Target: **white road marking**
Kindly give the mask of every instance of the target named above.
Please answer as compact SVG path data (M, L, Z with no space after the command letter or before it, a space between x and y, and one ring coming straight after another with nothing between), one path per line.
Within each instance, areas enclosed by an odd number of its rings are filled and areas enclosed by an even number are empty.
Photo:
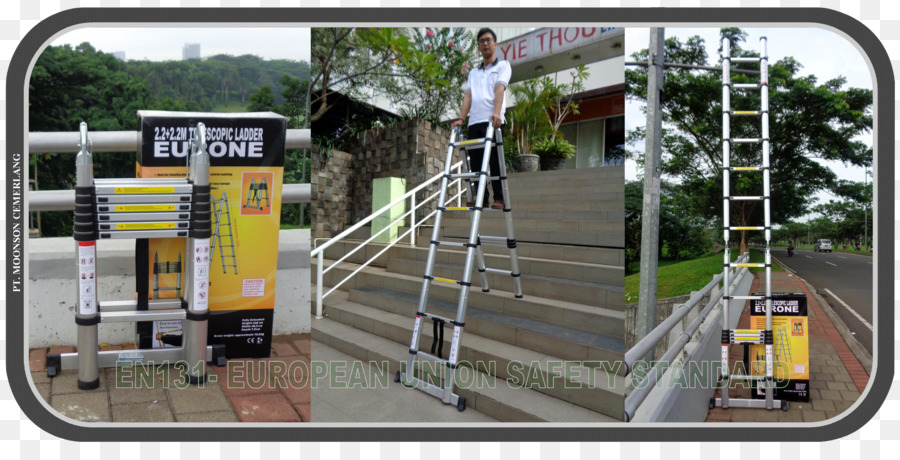
M830 262L825 261L827 262L824 263L837 267L837 265Z
M812 257L807 255L808 256L804 256L811 259L812 259Z
M839 256L835 256L842 259L847 259L847 257Z
M871 331L873 331L873 326L869 323L854 310L838 297L831 291L826 288L825 291L842 305L861 322Z

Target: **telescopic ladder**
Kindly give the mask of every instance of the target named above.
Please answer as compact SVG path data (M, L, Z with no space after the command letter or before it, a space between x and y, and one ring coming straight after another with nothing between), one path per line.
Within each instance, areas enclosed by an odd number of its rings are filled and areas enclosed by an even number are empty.
M223 273L227 273L227 267L233 267L235 276L238 272L236 258L236 251L234 243L228 198L226 193L223 193L219 201L212 201L213 213L215 220L215 227L212 236L210 259L212 259L216 249L218 246Z
M731 57L729 37L722 37L722 72L723 186L724 269L723 316L723 328L721 340L721 397L710 399L710 408L718 407L759 408L772 409L779 406L787 411L787 401L774 400L772 309L771 262L770 244L771 234L770 161L769 157L770 145L769 133L768 74L767 39L761 36L759 57ZM765 263L731 263L729 241L731 231L765 231ZM731 344L765 344L765 375L760 376L746 375L732 375L729 366L729 348ZM766 316L764 330L730 329L729 303L733 300L742 303L747 300L760 300L765 300ZM765 296L731 296L730 269L736 267L757 267L765 269ZM764 201L764 226L730 226L730 201L751 200ZM763 177L763 192L761 196L732 196L730 185L730 172L761 172ZM762 166L731 166L730 161L731 148L732 144L762 144ZM759 116L761 124L761 138L731 138L731 120L732 116ZM729 387L731 380L756 380L758 386L765 389L765 400L729 398ZM733 110L731 106L731 90L760 90L761 110ZM730 77L731 63L749 63L760 64L760 81L756 83L732 83Z
M270 205L268 189L268 185L265 177L262 177L260 184L256 182L255 178L252 178L249 190L247 202L244 208L261 210L264 208L261 204L264 199L266 203L265 207L269 207ZM251 200L253 203L251 206Z
M210 157L206 149L206 130L202 123L197 124L191 146L187 178L180 179L95 179L86 122L80 124L80 150L76 157L76 171L74 237L76 242L77 288L75 319L77 326L77 352L47 355L47 374L52 377L67 369L78 369L77 387L83 390L95 389L100 385L99 368L138 363L148 365L182 362L185 366L190 384L202 384L206 376L206 361L213 361L218 365L224 365L224 346L207 346L207 334L209 294L210 202L209 169ZM138 280L137 300L115 301L100 301L97 292L97 239L145 239L149 238L185 238L185 296L177 299L149 299L146 290L147 280ZM182 320L184 334L182 348L98 351L98 323L156 321Z
M490 125L484 138L458 141L461 133L460 128L454 128L451 133L430 244L425 266L424 279L415 320L406 368L396 372L395 381L409 387L415 387L442 400L444 404L455 405L460 412L466 408L466 398L453 393L455 373L458 362L458 353L465 321L472 274L476 261L483 292L489 292L487 273L510 275L513 279L515 298L523 298L511 210L511 202L502 147L502 135L499 129L495 130ZM433 281L460 285L456 318L452 319L427 312L429 289ZM466 254L462 279L456 280L433 276L437 250L439 246L466 247ZM445 241L439 241L443 213L449 211L470 212L471 224L470 234L467 243ZM471 180L478 179L473 207L447 207L447 190L452 179L466 179L469 197L473 196ZM479 235L479 227L483 211L501 211L505 214L507 233L506 237ZM486 268L482 245L503 245L510 250L510 271ZM478 172L470 172L466 153L462 154L464 169L462 173L450 173L454 153L458 148L465 150L483 148L484 154ZM481 207L489 179L501 180L504 197L504 210ZM427 373L422 369L419 377L414 366L418 357L438 365L435 369L444 369L433 384L426 380ZM433 337L430 352L420 351L420 331L423 318L432 321ZM499 176L489 177L489 168L491 149L496 144L500 167ZM443 358L444 326L447 322L454 326L448 358Z

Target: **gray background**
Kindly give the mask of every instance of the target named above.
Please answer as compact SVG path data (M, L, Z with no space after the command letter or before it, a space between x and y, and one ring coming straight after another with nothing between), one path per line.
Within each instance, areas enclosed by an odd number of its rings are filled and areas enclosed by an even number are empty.
M86 458L93 459L120 458L164 459L235 458L272 458L276 457L368 459L395 458L479 458L494 459L517 458L718 458L722 456L745 459L768 458L883 458L896 455L900 446L900 391L896 381L880 411L859 430L841 439L822 443L682 443L483 443L337 443L207 443L203 444L138 442L76 443L59 439L43 431L25 416L13 398L5 366L0 366L0 451L7 458ZM167 2L155 1L89 1L67 0L38 2L22 0L16 3L5 4L0 23L0 75L4 75L0 97L0 121L6 121L6 75L10 60L22 37L39 22L60 11L81 6L117 7L121 6L162 7L177 6L324 6L329 3L314 0L301 3L260 0L256 2L227 0ZM583 6L666 7L776 7L824 7L841 12L860 21L879 37L893 62L900 62L900 6L887 2L834 0L804 1L633 1L603 2L584 1ZM344 1L339 2L341 7L454 6L476 7L483 6L552 6L577 7L583 4L579 1L548 1L508 0L499 2L453 1ZM6 356L6 320L0 326L0 355ZM6 158L7 131L4 123L0 135L0 156ZM6 246L6 225L0 225L0 244ZM0 310L6 315L6 295L0 299ZM896 168L900 165L884 162L879 169ZM894 350L900 350L900 341L895 333ZM889 199L882 194L883 205L891 206ZM880 233L881 240L898 236ZM5 181L0 196L5 199L6 187ZM893 299L896 308L896 293Z

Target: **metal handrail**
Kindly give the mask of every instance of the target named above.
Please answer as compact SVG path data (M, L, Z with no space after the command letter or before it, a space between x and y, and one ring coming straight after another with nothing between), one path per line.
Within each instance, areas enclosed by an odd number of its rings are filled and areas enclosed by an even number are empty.
M632 392L626 396L624 404L625 422L630 421L634 416L637 410L652 391L669 365L684 348L714 308L722 298L724 290L720 290L717 294L713 295L705 307L698 315L682 332L677 339L667 350L658 362L654 362L652 366L637 384ZM667 320L672 318L679 314L679 320L699 302L708 290L705 289L693 297L688 301L694 301L690 308L685 308L687 304L681 307L677 312L670 316ZM736 284L748 269L742 267L736 271L736 276L732 277L730 284ZM723 275L719 275L707 285L710 289L718 283ZM740 263L744 259L750 257L748 252L740 257L736 263ZM654 331L662 327L662 322ZM666 336L673 327L669 327Z
M355 275L408 235L410 235L410 245L415 247L415 230L436 214L435 210L418 222L415 221L415 211L437 197L440 193L434 193L417 204L415 194L443 178L445 173L441 172L421 184L331 239L311 252L311 257L317 258L316 293L316 318L323 318L323 299L329 295ZM345 278L330 288L327 292L323 292L324 274L335 267L362 248L370 243L393 225L403 220L407 216L411 216L410 228L386 246L374 256L367 260ZM382 214L407 200L411 201L410 210L333 263L328 268L324 268L324 258L325 250L338 242L343 240ZM450 183L449 187L457 186L458 192L443 203L439 203L440 207L455 200L458 202L464 191L461 185L461 179L456 179ZM450 170L460 172L462 165L461 161L452 165Z
M692 297L639 341L630 349L624 354L625 376L629 375L633 369L634 363L644 358L654 349L658 342L668 335L672 328L688 314L722 279L725 274L721 273L714 277L712 281L706 285L696 294ZM740 263L749 258L749 253L745 253L734 263Z

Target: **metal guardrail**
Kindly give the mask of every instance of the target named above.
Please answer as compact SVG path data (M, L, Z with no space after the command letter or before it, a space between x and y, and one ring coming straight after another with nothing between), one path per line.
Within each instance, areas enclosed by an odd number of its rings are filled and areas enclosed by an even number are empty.
M29 153L74 153L79 152L80 132L31 132L28 136ZM113 152L130 153L137 152L141 134L136 131L92 131L90 135L92 152ZM74 190L50 190L48 191L28 191L29 211L74 211ZM311 199L311 184L282 184L282 203L309 203ZM311 148L311 131L307 129L288 129L286 133L286 149Z
M625 420L629 421L643 402L654 388L657 382L662 376L668 366L677 355L682 352L687 343L722 297L721 290L716 295L712 296L709 302L698 315L684 330L678 338L667 350L656 364L634 385L635 389L625 398ZM654 350L657 344L671 332L673 328L689 314L712 289L722 281L724 274L719 274L673 313L624 354L625 370L625 376L631 375L635 362L643 359ZM731 284L735 283L748 268L742 268L734 271L736 276L731 277ZM749 253L744 253L735 263L741 263L749 258Z
M415 234L416 228L436 215L437 210L433 211L416 223L415 211L429 202L438 198L440 191L434 193L417 204L416 193L444 177L443 171L434 176L351 227L312 251L310 256L317 258L316 279L316 318L323 318L323 299L329 295L405 237L409 236L410 245L415 246ZM323 292L324 274L334 268L398 223L402 222L410 215L410 228L369 259L344 279L334 284L327 292ZM326 268L324 268L324 255L326 249L347 237L375 219L407 200L410 200L409 211L400 216L375 234ZM440 205L445 206L455 200L459 207L460 197L464 193L460 178L449 183L448 188L456 186L458 192ZM462 162L458 162L451 166L451 171L461 172Z

